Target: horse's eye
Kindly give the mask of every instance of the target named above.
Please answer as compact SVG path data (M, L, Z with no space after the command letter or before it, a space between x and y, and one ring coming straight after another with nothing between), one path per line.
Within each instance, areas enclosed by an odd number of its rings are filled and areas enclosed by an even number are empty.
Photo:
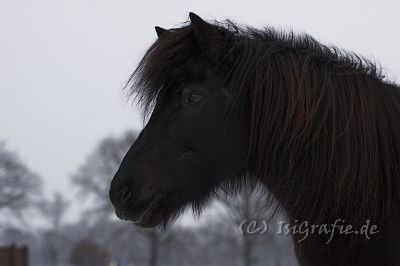
M200 94L196 93L190 93L188 99L189 102L192 103L197 103L201 102L204 98L204 96Z

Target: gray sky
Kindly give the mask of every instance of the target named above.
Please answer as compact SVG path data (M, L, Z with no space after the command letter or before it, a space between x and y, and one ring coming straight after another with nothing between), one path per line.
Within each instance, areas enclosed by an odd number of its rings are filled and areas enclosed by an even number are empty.
M92 151L100 139L108 135L119 135L127 129L134 128L140 129L142 125L137 111L127 102L121 88L146 48L155 40L154 26L175 27L187 19L188 12L192 11L207 19L222 19L229 18L240 23L256 26L268 25L309 33L323 42L336 45L375 59L380 62L393 81L400 73L399 1L346 1L342 0L330 1L312 0L290 1L285 0L265 1L209 1L148 1L60 0L0 0L0 140L6 141L9 148L18 152L22 159L46 180L46 193L58 190L67 194L71 189L69 177Z

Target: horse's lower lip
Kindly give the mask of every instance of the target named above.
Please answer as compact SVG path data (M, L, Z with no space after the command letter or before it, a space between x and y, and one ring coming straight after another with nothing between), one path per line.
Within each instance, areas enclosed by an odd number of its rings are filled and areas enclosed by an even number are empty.
M154 196L154 198L148 206L138 218L131 221L135 224L144 227L153 227L157 225L161 222L162 218L162 210L160 209L162 200L164 199L164 194L160 193L159 193Z
M164 220L162 211L157 211L153 213L152 213L149 219L134 223L136 225L145 228L153 228L163 223Z

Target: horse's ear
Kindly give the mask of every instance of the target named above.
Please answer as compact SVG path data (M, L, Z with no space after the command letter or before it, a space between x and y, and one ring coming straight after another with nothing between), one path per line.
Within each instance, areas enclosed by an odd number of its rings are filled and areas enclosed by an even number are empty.
M158 38L159 38L163 35L169 31L165 29L158 26L155 26L155 30L157 34Z
M215 25L208 23L194 13L190 12L189 16L191 23L191 27L192 33L198 44L204 53L209 57L215 61L219 61L220 57L226 54L226 50L230 44L230 37L228 31Z
M189 12L189 19L190 17L192 31L195 37L200 44L207 42L207 39L214 29L213 30L213 25L210 24L205 21L193 12Z

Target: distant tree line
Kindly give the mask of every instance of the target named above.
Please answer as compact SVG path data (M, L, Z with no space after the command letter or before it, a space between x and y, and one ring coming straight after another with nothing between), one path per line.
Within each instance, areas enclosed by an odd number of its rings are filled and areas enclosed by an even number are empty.
M40 177L30 171L15 154L5 149L5 145L0 145L0 221L5 220L5 211L15 213L15 217L23 222L6 222L0 229L0 245L13 243L29 245L31 255L31 266L99 266L120 265L167 266L191 265L246 266L265 265L282 266L296 265L290 238L276 235L271 232L261 236L248 234L239 232L239 223L244 220L262 220L268 218L261 194L256 190L243 190L238 197L222 196L217 200L218 213L199 225L191 226L176 224L165 230L139 228L128 222L121 221L115 218L113 208L108 199L108 188L111 180L125 154L137 136L137 132L127 132L121 137L110 137L103 140L71 177L72 183L77 190L76 201L85 202L88 208L83 210L79 221L74 223L66 222L65 215L70 203L59 193L55 193L53 198L47 199L40 194L41 186ZM36 228L24 227L31 214L42 220L43 226Z

